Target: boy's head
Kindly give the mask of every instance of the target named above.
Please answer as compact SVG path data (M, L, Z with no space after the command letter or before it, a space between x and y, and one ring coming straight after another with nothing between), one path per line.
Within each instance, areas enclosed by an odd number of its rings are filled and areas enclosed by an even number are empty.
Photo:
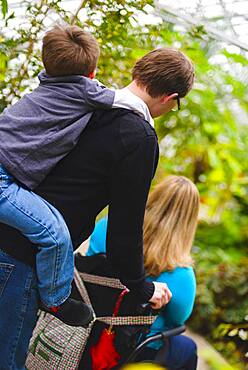
M91 77L95 71L100 53L100 48L95 38L89 33L77 26L66 26L64 27L56 25L49 31L45 35L43 39L42 50L42 60L47 74L53 76L76 75L82 75L87 77Z
M192 63L183 53L178 50L167 48L161 48L152 51L147 54L139 60L138 60L133 69L133 79L137 86L145 91L152 100L153 117L155 117L165 113L172 109L175 105L176 101L183 97L191 90L194 79L194 68Z

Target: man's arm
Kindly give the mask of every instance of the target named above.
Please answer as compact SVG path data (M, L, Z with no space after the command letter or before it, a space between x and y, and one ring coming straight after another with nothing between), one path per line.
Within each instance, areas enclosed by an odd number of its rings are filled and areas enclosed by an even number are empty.
M110 192L109 215L107 237L107 257L113 269L123 283L131 290L135 293L140 301L148 301L152 296L154 292L154 285L145 281L145 273L143 261L143 224L145 207L150 186L157 165L158 155L158 147L157 140L155 135L149 135L142 139L138 146L128 154L121 160L113 171Z

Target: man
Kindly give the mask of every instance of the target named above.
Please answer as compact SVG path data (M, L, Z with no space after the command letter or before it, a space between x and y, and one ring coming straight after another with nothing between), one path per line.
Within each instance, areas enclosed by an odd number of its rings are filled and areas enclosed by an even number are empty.
M109 205L109 216L107 238L107 258L114 272L127 287L136 294L137 300L141 302L151 302L156 309L169 302L170 293L164 284L146 282L143 261L143 232L142 228L145 206L150 185L156 169L159 154L156 134L149 119L150 123L131 111L124 109L116 109L109 111L96 111L74 149L65 157L58 164L34 191L56 207L63 215L70 231L75 250L93 231L96 216L105 206ZM25 359L29 341L36 322L38 302L36 275L34 269L35 254L33 246L17 231L1 224L0 259L0 370L24 369ZM136 63L133 72L133 82L121 91L125 97L135 101L154 118L170 111L192 88L194 72L192 64L181 52L171 49L158 49L149 53Z

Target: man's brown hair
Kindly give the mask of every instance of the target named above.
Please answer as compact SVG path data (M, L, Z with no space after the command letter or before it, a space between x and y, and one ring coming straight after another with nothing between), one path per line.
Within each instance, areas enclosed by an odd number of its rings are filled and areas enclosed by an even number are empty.
M153 98L174 93L178 93L180 97L184 97L189 92L192 87L194 78L194 68L192 62L181 52L177 50L169 48L161 48L150 52L139 60L138 60L133 69L133 78L139 86L146 88L147 93Z
M64 27L56 25L49 31L45 35L43 39L42 52L42 58L45 69L48 74L52 76L75 75L79 74L80 75L89 76L96 68L100 52L99 46L95 38L89 33L77 26L66 26Z

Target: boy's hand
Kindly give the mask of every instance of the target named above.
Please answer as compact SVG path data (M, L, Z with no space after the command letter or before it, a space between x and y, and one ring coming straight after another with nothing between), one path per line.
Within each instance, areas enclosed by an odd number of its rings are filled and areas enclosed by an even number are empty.
M169 302L172 296L172 294L166 283L157 282L153 282L153 283L155 287L154 293L152 297L149 302L151 303L152 308L156 310L159 309L165 305Z

